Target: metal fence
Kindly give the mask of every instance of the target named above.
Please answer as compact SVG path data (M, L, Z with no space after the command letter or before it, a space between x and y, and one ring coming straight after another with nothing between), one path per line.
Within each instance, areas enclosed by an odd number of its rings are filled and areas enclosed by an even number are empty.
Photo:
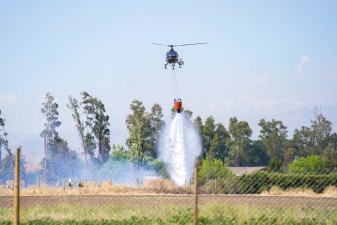
M337 175L333 173L309 173L304 171L300 173L274 173L266 171L266 168L242 168L212 167L205 171L199 166L197 178L186 179L185 184L181 186L175 186L169 179L153 176L135 176L131 178L125 177L121 180L130 180L126 183L118 182L111 177L101 181L66 177L51 185L44 184L44 178L40 176L36 177L36 182L28 185L23 182L20 183L21 188L19 192L19 180L9 181L0 187L0 224L20 224L39 224L337 224Z

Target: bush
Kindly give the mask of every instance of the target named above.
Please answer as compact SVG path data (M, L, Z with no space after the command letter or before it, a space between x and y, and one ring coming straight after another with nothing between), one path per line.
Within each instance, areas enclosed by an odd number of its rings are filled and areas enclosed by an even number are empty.
M211 161L207 159L203 160L202 161L202 162L198 169L199 169L198 174L198 181L199 185L203 185L208 181L217 179L226 180L223 178L228 178L235 177L235 175L225 166L221 160L217 160Z
M269 191L272 186L277 186L284 190L287 190L291 188L305 188L312 189L316 193L322 193L326 187L331 186L337 186L337 174L321 175L290 174L272 173L260 172L256 172L251 174L242 176L239 180L240 188L240 192L243 194L259 194L265 191Z
M303 157L297 158L294 162L289 164L288 168L290 173L294 173L315 174L324 174L328 172L328 170L325 158L315 155L306 157Z
M239 194L240 192L239 178L235 176L231 176L231 177L208 180L202 187L202 191L201 192L205 193L224 194Z

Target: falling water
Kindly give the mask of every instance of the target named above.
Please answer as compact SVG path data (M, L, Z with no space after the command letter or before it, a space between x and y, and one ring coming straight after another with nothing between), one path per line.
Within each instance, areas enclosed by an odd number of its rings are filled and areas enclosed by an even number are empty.
M194 166L197 158L201 152L201 141L198 129L187 117L184 113L177 113L171 122L171 123L166 126L160 136L158 145L159 157L165 164L169 174L171 178L176 185L182 186L192 177L193 171Z

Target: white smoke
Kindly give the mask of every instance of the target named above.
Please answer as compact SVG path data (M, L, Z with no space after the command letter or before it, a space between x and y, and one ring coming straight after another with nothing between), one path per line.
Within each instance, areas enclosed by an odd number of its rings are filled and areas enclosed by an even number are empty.
M182 186L192 177L193 171L194 166L197 158L200 155L202 147L201 141L198 129L183 113L177 113L171 122L164 129L159 138L158 147L159 159L165 163L166 167L171 178L176 185Z

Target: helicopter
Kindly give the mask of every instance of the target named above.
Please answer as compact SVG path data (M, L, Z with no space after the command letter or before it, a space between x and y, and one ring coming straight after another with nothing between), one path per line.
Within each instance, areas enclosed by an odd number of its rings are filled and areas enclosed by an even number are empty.
M167 46L171 48L166 54L166 64L164 64L164 68L167 69L167 65L171 64L173 70L175 69L175 65L178 64L180 69L183 64L184 64L184 60L183 62L181 58L180 60L178 54L174 49L174 47L181 46L195 45L202 44L208 44L206 43L195 43L191 44L173 45L169 45L156 43L152 43L152 44L159 45Z

